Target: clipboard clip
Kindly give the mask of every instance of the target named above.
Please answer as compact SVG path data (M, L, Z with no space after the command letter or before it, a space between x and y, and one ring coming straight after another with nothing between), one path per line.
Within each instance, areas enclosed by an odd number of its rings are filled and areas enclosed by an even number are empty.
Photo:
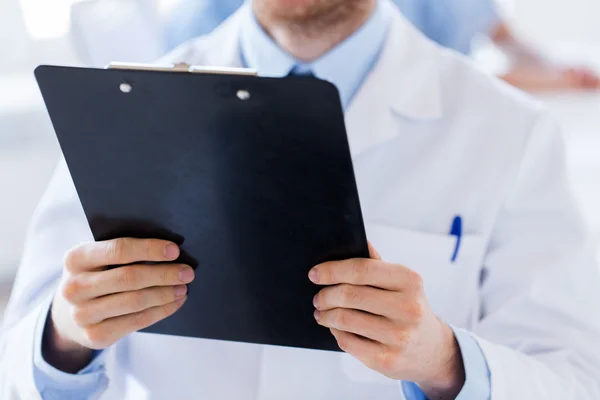
M132 63L112 62L106 66L106 69L123 70L149 71L170 72L194 73L209 74L234 75L251 76L257 76L257 71L253 69L243 68L221 67L216 67L196 66L184 63L159 65L155 64Z

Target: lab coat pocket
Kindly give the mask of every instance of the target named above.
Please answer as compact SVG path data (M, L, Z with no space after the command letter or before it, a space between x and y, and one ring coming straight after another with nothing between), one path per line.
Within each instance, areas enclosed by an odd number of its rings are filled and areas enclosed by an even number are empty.
M478 295L480 283L481 269L487 242L483 236L469 234L461 236L457 251L457 237L448 235L415 231L375 223L367 225L367 234L369 239L385 261L402 265L420 274L424 281L425 293L430 304L438 316L450 323L463 327L468 327L473 309L478 307ZM456 257L453 259L456 250Z
M455 260L452 260L457 244L456 236L438 234L415 231L374 223L366 223L367 237L385 261L402 265L420 274L424 282L425 292L429 303L434 312L446 322L456 327L469 328L479 311L479 301L478 297L481 266L486 244L484 236L474 235L463 235ZM357 381L375 383L384 382L386 378L369 370L357 361L348 356L343 356L341 360L342 368L348 378Z

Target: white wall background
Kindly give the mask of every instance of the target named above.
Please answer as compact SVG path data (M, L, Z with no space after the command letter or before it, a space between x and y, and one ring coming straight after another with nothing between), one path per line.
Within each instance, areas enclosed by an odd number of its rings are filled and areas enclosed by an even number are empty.
M530 36L538 41L549 45L556 41L600 41L600 0L511 0L506 7L512 15L518 28L527 32Z

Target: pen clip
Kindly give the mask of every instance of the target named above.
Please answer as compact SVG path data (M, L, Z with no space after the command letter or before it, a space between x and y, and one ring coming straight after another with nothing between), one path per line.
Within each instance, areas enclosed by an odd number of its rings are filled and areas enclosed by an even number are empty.
M460 216L456 216L453 220L450 231L449 236L456 236L456 243L454 251L452 255L451 262L455 263L458 257L462 236L462 219Z

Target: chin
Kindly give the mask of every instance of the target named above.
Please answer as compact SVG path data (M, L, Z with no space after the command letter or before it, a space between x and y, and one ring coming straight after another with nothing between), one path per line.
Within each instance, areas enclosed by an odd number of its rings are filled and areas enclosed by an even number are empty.
M253 0L253 7L261 13L280 19L300 20L317 16L330 10L338 6L346 0Z
M274 8L283 9L287 9L294 10L292 9L311 7L319 3L327 4L329 2L326 0L253 0L254 3L261 3L271 8L276 9Z

